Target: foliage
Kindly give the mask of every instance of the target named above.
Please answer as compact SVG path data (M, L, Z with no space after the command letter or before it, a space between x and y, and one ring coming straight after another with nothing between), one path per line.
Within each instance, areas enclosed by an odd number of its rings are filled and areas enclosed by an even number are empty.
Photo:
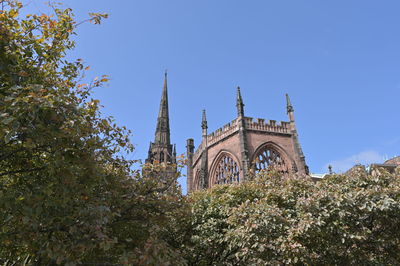
M157 183L154 177L147 177L131 170L132 162L121 156L133 150L128 138L129 131L116 125L111 117L101 116L99 101L91 98L91 91L109 80L105 75L87 84L79 84L89 69L82 60L70 61L66 59L67 52L74 48L75 43L71 38L76 32L76 23L71 9L52 6L53 14L30 14L24 17L20 13L23 6L19 1L4 1L0 2L3 8L0 12L0 223L0 261L22 264L24 260L38 265L59 264L72 265L78 263L133 263L139 260L148 261L172 258L172 252L156 252L158 245L169 251L169 245L157 240L172 210L180 207L182 199L175 182ZM91 13L89 21L98 25L105 14ZM158 165L151 171L160 171L164 166ZM178 177L174 175L167 178L174 181Z
M179 238L181 231L171 227L177 219L182 219L187 217L188 210L186 202L177 183L177 177L179 176L174 165L166 165L155 162L154 164L146 164L143 168L143 175L136 175L132 182L122 194L122 198L117 198L118 210L118 214L110 226L110 234L117 238L118 241L112 250L110 249L106 257L114 256L118 258L118 262L131 265L180 265L184 263L180 252L173 243Z
M369 265L396 264L400 259L400 234L398 229L400 225L400 168L396 173L390 174L380 169L376 175L367 175L362 169L349 175L333 175L316 183L308 178L282 178L278 173L264 173L254 180L238 185L217 186L208 190L194 193L190 197L192 204L192 217L190 221L192 226L191 238L185 245L188 263L192 265L279 265L283 264L332 265L357 265L361 263Z
M53 15L29 15L21 17L22 4L14 0L0 1L0 120L0 262L6 265L29 264L43 265L110 264L149 265L270 265L287 264L330 265L334 264L351 265L362 263L369 265L396 264L400 259L400 171L391 174L379 169L370 176L360 169L347 175L332 175L317 183L305 177L283 177L277 172L262 173L254 179L237 185L218 186L183 197L176 181L175 166L160 164L145 165L142 173L131 170L133 162L121 156L133 150L129 140L129 131L116 125L112 118L101 115L99 101L91 98L91 91L109 80L105 75L86 84L80 83L89 69L81 60L69 61L65 57L75 44L71 39L80 23L76 23L71 9L63 9L53 5ZM92 13L87 21L98 25L107 14Z

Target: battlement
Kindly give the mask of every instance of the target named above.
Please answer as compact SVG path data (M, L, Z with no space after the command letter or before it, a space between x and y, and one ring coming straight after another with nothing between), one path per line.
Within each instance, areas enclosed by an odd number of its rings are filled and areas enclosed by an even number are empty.
M210 146L214 144L232 134L236 131L238 130L237 119L236 119L225 125L224 126L207 135L207 146ZM195 152L193 156L193 161L196 162L199 157L200 157L202 152L204 149L206 144L203 141L199 146Z
M290 134L291 132L290 122L281 121L278 124L276 120L268 120L267 124L264 119L258 118L255 120L251 117L245 117L244 119L245 129L249 130L269 132L277 133ZM236 119L211 133L207 135L207 146L209 147L234 133L239 130L238 119ZM202 142L194 153L193 158L193 162L197 161L201 155L202 151L207 147L203 140Z
M228 136L232 134L239 129L237 122L237 119L234 120L220 128L216 130L207 136L207 142L208 146L212 145Z
M276 120L271 120L267 123L266 124L265 119L257 118L257 121L254 121L254 118L250 117L246 117L244 118L245 124L245 128L248 129L253 130L270 132L283 133L290 133L290 122L281 121L278 124Z

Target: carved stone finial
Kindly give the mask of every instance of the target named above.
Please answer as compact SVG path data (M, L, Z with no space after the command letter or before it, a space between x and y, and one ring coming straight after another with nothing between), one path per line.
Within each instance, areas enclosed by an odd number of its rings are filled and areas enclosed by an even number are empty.
M288 114L295 111L294 110L294 109L292 105L288 94L286 93L287 110L287 112Z
M244 106L243 101L240 90L240 88L238 85L237 90L237 105L236 103L237 109L238 117L243 117L244 115Z
M207 110L203 109L202 114L202 121L201 125L202 129L206 129L208 128L207 123L206 115L206 111Z

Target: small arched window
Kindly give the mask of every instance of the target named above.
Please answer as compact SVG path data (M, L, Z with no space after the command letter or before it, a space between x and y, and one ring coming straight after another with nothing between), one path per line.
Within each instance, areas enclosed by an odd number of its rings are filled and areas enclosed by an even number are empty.
M266 146L260 150L255 158L253 163L254 163L256 173L261 171L264 170L276 170L283 173L287 173L289 172L288 167L285 161L279 152L272 148L273 147Z
M160 162L164 162L164 152L160 152Z
M213 175L213 179L216 185L217 184L221 184L238 183L240 180L240 169L238 164L232 157L227 154L225 154L216 162L215 169Z

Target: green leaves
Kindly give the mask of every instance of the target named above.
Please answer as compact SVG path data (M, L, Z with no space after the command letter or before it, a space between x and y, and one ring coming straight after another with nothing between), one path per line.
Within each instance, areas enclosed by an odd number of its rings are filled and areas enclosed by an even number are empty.
M29 15L23 18L19 15L22 5L15 1L9 1L0 15L0 67L0 144L0 259L9 259L20 265L26 256L30 256L32 263L43 264L74 264L90 259L95 259L106 250L114 249L118 241L112 233L112 225L119 211L121 194L134 187L130 178L132 162L119 157L115 150L128 153L131 146L128 138L129 132L113 123L108 123L111 119L101 115L98 102L90 106L83 104L85 100L75 86L83 70L81 61L69 62L64 59L67 51L73 48L74 43L70 38L75 26L70 9L55 8L52 15ZM118 261L120 251L113 251L107 261ZM86 87L85 97L90 97L90 92L96 85Z
M102 19L104 18L108 18L108 14L104 13L89 13L90 18L91 16L90 22L94 24L100 24Z
M316 183L306 178L282 178L274 173L265 173L258 176L255 180L237 185L216 186L206 191L196 192L191 195L192 209L190 222L192 227L190 240L184 244L186 257L191 264L246 265L294 264L331 265L342 264L355 265L362 261L372 264L391 264L400 260L399 239L400 235L397 229L400 225L400 173L391 174L380 170L378 175L367 175L364 170L347 175L334 175Z
M82 60L69 61L65 59L66 53L74 47L74 42L70 38L78 24L73 19L72 10L53 6L53 15L35 14L21 18L18 12L23 6L15 1L9 1L0 16L0 104L0 260L9 260L10 264L23 264L25 258L29 258L29 264L46 265L70 265L107 263L122 264L163 264L184 265L176 244L182 237L179 230L173 225L187 218L188 208L177 185L177 175L162 176L165 165L150 165L144 177L131 169L134 162L123 157L134 150L129 138L131 131L117 125L113 118L101 115L101 102L91 98L92 90L110 80L106 74L78 86L89 68L84 66ZM92 13L89 20L97 25L105 18L106 14ZM169 164L168 170L177 169Z

